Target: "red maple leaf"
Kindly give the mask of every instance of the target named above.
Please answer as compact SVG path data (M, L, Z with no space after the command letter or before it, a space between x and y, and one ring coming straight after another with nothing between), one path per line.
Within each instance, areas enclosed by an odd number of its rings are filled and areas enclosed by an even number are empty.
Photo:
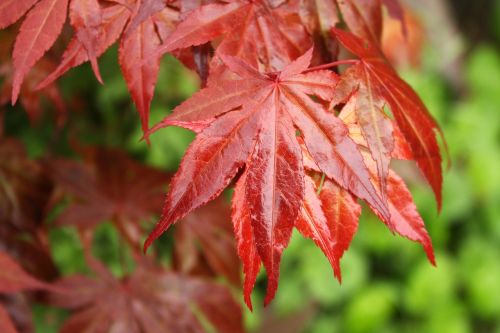
M333 96L333 89L338 79L332 71L317 71L300 74L308 68L312 54L312 49L279 72L263 74L238 58L223 56L224 63L240 78L229 81L214 82L174 110L157 128L169 125L179 125L199 131L198 136L188 149L177 174L173 179L160 221L146 242L145 248L173 223L193 210L218 196L240 169L244 168L244 176L239 180L245 184L236 186L236 196L242 204L233 206L233 214L242 215L248 212L256 250L268 273L268 290L266 304L272 299L277 287L281 254L288 244L295 221L299 215L304 197L304 171L301 149L296 132L301 136L312 158L323 172L342 187L366 201L383 216L390 218L388 207L370 181L370 175L356 144L349 138L347 128L342 121L308 96L313 95L320 99L327 100ZM252 251L242 250L239 255L246 255Z
M102 148L90 148L84 151L85 163L68 160L53 160L47 162L47 168L53 178L63 191L73 199L56 220L56 225L74 225L84 230L91 230L99 224L110 220L117 228L125 239L136 249L141 240L144 231L142 221L160 212L162 199L161 195L170 176L164 172L140 164L121 151Z
M232 296L228 289L218 284L202 279L181 275L142 263L132 274L121 279L116 279L103 265L98 265L95 278L79 275L75 275L63 278L54 285L71 291L66 294L54 294L50 302L57 306L73 310L74 312L63 325L61 332L76 333L93 331L98 332L146 333L173 332L185 332L202 333L206 331L199 315L217 332L226 333L236 333L243 332L241 308Z
M47 233L43 223L48 211L47 207L53 186L39 162L29 159L21 143L13 139L5 138L0 143L0 250L6 250L32 274L43 279L50 279L57 275L57 270L51 258L47 240Z
M22 267L18 265L14 259L9 256L6 252L0 251L0 267L3 267L0 271L0 293L3 294L7 293L9 294L23 291L40 289L51 290L57 292L61 290L37 279L28 274ZM17 330L8 312L1 302L0 305L0 331L7 333L16 333Z
M178 272L191 275L212 276L224 276L229 282L238 287L240 287L241 280L239 259L236 252L236 248L231 225L231 219L230 208L222 196L212 202L196 210L184 218L182 222L177 225L174 236L174 267Z
M202 44L213 40L221 35L225 36L216 51L227 55L238 56L256 67L259 63L257 59L261 60L261 65L267 70L276 70L281 69L292 60L299 56L311 46L311 41L300 21L298 13L287 12L284 8L279 6L275 8L266 1L256 1L239 0L228 2L219 2L207 4L191 11L175 30L164 42L159 52L164 53L179 49Z

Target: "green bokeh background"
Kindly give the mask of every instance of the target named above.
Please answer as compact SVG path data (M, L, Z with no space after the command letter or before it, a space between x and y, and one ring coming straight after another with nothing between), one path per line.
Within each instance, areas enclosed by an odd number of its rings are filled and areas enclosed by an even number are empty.
M468 48L459 71L464 84L458 91L438 72L436 52L429 48L424 51L423 64L419 70L404 70L402 74L418 92L442 128L447 140L452 164L444 174L443 209L439 215L430 189L419 179L411 176L408 181L418 207L433 240L437 258L437 267L430 266L422 249L416 244L391 234L382 223L365 210L358 233L342 261L343 281L340 285L334 278L327 260L313 243L295 233L289 247L284 251L279 289L275 300L268 309L261 308L266 278L260 276L254 296L254 314L245 309L245 319L248 329L261 333L270 332L261 326L271 321L278 323L272 333L289 332L330 333L394 333L398 332L419 333L500 333L500 53L498 44L466 40ZM128 150L131 154L149 164L175 171L186 147L194 137L192 133L178 128L166 128L152 136L150 148L142 141L138 118L132 105L116 61L116 48L100 59L105 85L97 86L88 65L73 70L61 80L60 84L68 100L77 94L86 107L80 112L72 113L67 127L59 136L66 138L76 138L83 143L111 145ZM156 123L174 107L197 90L197 79L172 58L166 58L163 63L152 111L152 123ZM48 117L34 127L29 126L26 116L19 110L10 110L6 116L6 133L23 139L32 157L41 156L49 148L61 154L70 154L69 139L54 141L54 124ZM82 254L72 229L59 229L51 235L55 259L64 274L85 271ZM112 228L103 227L99 231L96 253L107 262L116 274L122 274L117 255L118 242ZM47 318L61 318L60 313L40 305L34 308L38 333L54 332L58 319L51 323ZM493 35L500 39L500 13L492 20Z

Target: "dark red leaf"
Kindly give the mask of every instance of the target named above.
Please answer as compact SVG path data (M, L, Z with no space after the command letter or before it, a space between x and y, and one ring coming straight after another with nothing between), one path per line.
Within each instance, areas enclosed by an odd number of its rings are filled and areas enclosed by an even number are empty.
M92 331L96 332L147 333L172 332L185 332L202 333L206 332L198 316L203 315L213 331L224 333L236 333L243 332L241 310L228 289L215 283L150 267L142 263L133 273L122 280L116 279L108 273L104 272L95 278L76 275L64 278L55 285L71 291L66 296L54 294L50 302L54 305L70 309L74 312L63 325L61 332L81 333Z
M26 290L43 289L50 288L47 284L36 279L25 272L23 268L18 265L6 252L0 251L0 267L3 267L0 271L0 293L13 293Z
M210 203L198 209L184 218L182 222L176 228L174 238L174 263L177 271L186 274L194 275L197 274L203 275L208 269L207 276L223 276L232 284L239 287L241 282L240 275L240 266L236 251L236 247L232 233L232 229L229 206L222 197L220 199Z
M158 170L139 164L120 151L101 148L96 148L85 151L86 164L65 160L57 160L49 162L47 166L53 178L66 194L70 195L73 200L57 218L55 222L58 225L75 225L83 229L92 229L97 225L106 221L112 221L128 242L135 247L141 239L143 232L142 226L140 222L158 213L161 207L161 194L164 189L164 185L169 179L169 175Z

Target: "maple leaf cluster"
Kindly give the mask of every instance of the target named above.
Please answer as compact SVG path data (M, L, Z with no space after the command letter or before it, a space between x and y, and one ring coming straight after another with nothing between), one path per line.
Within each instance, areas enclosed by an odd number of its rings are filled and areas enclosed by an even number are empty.
M392 159L414 160L431 187L440 208L442 179L441 156L437 138L439 128L416 93L398 76L381 51L381 35L385 10L400 22L405 33L404 11L396 0L234 0L230 1L178 0L6 0L0 6L0 28L8 26L27 13L17 36L13 51L12 103L16 101L24 78L33 66L54 43L64 24L67 14L74 32L58 67L39 84L38 88L46 87L72 67L89 60L98 80L102 82L97 59L119 38L119 62L128 87L139 112L146 136L166 126L180 126L197 133L171 182L161 219L145 243L145 249L172 224L217 197L235 180L235 189L232 201L232 218L238 251L245 272L244 293L246 304L252 308L250 295L262 264L268 275L266 304L272 300L277 290L281 254L288 244L294 227L317 244L328 258L338 279L341 277L339 261L356 232L361 209L359 198L394 232L421 243L433 264L434 258L431 241L404 181L389 167ZM200 75L204 88L179 106L161 122L149 130L148 114L158 75L161 57L169 52ZM139 215L141 210L132 203L125 202L123 206L88 210L81 206L72 207L73 211L118 216L129 208ZM90 193L95 197L100 199L103 193Z
M170 180L170 174L138 163L119 150L93 147L78 148L82 161L46 157L42 160L32 160L27 157L22 144L12 139L5 139L0 144L0 283L0 332L12 333L33 331L30 306L35 302L46 301L50 306L70 310L71 314L62 324L60 332L191 332L202 333L212 329L224 333L244 332L241 308L228 287L214 281L214 277L223 276L233 285L240 286L240 268L230 224L230 208L224 200L218 200L200 210L185 217L184 228L178 228L172 267L165 268L157 253L151 259L140 255L140 244L148 229L145 223L161 210L163 186ZM48 234L52 228L75 227L80 238L87 267L91 274L75 274L62 277L52 258ZM109 221L131 253L134 268L117 278L93 253L93 235L96 227ZM202 243L203 255L199 253L197 242ZM38 291L43 297L36 297L32 291ZM115 169L116 162L123 168ZM51 218L54 211L60 212Z

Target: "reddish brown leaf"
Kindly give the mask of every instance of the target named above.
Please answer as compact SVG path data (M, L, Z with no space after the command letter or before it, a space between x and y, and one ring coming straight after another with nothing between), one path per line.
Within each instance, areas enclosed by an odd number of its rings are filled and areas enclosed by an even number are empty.
M36 279L25 272L23 268L18 265L6 252L0 251L0 267L3 267L0 271L0 293L13 293L26 290L41 289L48 288L48 285Z
M405 30L401 29L401 20L389 19L384 21L384 29L382 41L382 46L383 52L391 64L397 68L404 68L411 67L418 68L422 62L423 51L428 36L422 20L411 8L404 7L404 23L403 27Z
M405 17L405 13L403 8L399 0L382 0L383 3L386 7L388 9L389 15L395 19L399 20L401 25L401 30L403 34L405 37L408 35L408 31Z
M251 9L251 4L241 1L235 1L230 3L224 4L215 3L206 5L192 11L178 26L175 31L164 41L164 45L158 50L162 53L170 52L176 49L185 48L191 46L203 44L217 37L222 34L229 32L231 28L239 25L244 19L245 14Z
M250 218L257 250L268 274L267 294L265 300L265 304L269 303L273 298L277 289L279 274L279 265L282 252L287 246L290 239L294 223L298 216L304 193L303 168L300 148L295 139L295 135L291 117L279 104L279 92L275 90L267 100L269 104L261 104L263 116L259 134L256 140L253 153L247 165L246 176L245 199L250 202Z
M229 290L220 285L204 280L181 275L140 264L134 273L120 281L104 271L94 279L78 275L65 278L58 282L57 286L71 291L67 296L53 295L52 304L74 310L73 314L63 325L61 332L75 333L86 332L110 332L133 333L186 332L201 333L206 332L199 319L199 314L203 315L212 330L223 333L243 333L241 309L231 295Z
M232 234L232 230L229 207L223 197L202 207L185 217L182 222L176 228L174 238L174 263L177 271L186 274L195 275L222 276L235 286L239 287L241 282L239 261L237 256L235 243Z
M12 103L14 104L17 100L21 85L26 75L34 65L54 43L60 33L66 19L68 0L41 0L28 14L21 26L19 35L17 37L13 53L14 73L13 80Z
M56 160L48 163L48 169L56 182L73 200L57 218L55 222L58 225L75 225L83 229L92 229L97 225L106 221L112 221L125 238L132 246L136 247L142 236L143 231L140 222L158 213L161 207L161 196L164 184L169 180L169 175L155 169L140 164L132 160L123 152L115 150L94 148L86 151L86 164L65 160ZM115 167L120 164L120 168Z
M24 82L19 93L19 101L28 115L31 122L36 123L48 109L43 101L47 100L52 103L57 113L56 121L58 126L63 125L66 117L66 108L58 88L53 84L40 91L36 91L35 87L37 83L55 68L55 63L48 58L42 58L25 77ZM1 32L0 61L0 75L3 79L0 85L0 106L11 104L13 72L13 67L10 59L10 55L15 38L15 30L7 30Z
M304 0L299 1L299 13L300 17L308 31L311 35L316 35L316 40L325 43L331 53L332 42L329 36L330 34L330 30L338 24L340 20L340 16L337 7L336 1L332 0L320 0L316 1Z
M224 117L220 117L198 135L187 151L177 173L172 180L163 211L162 218L144 245L146 248L175 221L185 216L191 211L195 209L218 196L228 184L237 171L245 162L253 147L251 139L257 134L257 118L248 118L248 114L255 110L251 109L240 112L230 112Z
M411 240L416 241L422 244L431 263L435 264L434 254L431 241L424 224L416 208L410 193L403 181L394 171L388 169L387 180L386 196L391 216L390 219L381 217L379 213L375 212L384 223L393 231ZM348 125L351 135L357 135L355 131L360 131L357 122L357 118L353 108L347 104L343 109L339 117ZM364 159L370 171L373 184L381 194L381 181L378 175L377 165L372 156L367 153L363 153ZM366 147L366 143L362 137L358 135L361 139L358 144ZM403 147L400 153L405 154L407 149Z
M15 328L14 324L11 319L5 308L0 304L0 331L6 333L18 333L17 329Z
M360 57L360 61L356 66L358 70L366 74L366 81L370 83L374 93L378 97L386 101L390 107L398 126L411 148L417 164L434 191L439 207L441 206L441 193L442 181L441 156L435 133L439 128L421 100L409 85L399 78L395 71L386 63L383 57L375 46L347 32L335 28L333 32L340 42L350 51Z

